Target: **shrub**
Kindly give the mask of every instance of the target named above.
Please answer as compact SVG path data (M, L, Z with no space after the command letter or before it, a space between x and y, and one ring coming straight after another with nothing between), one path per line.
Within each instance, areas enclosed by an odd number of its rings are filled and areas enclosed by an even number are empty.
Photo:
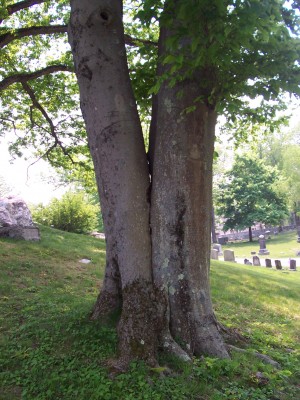
M97 229L98 225L100 210L98 204L93 204L83 192L73 192L69 191L60 199L53 199L48 206L44 206L41 204L33 208L32 211L33 220L44 225L51 226L65 231L77 233L85 233Z

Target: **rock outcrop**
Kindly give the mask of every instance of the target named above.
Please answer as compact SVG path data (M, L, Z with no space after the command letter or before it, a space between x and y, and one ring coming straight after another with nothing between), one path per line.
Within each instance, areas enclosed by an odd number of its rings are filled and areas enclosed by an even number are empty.
M0 198L0 236L29 240L40 240L39 229L34 225L30 211L27 206L23 199L15 196L7 196L9 197Z

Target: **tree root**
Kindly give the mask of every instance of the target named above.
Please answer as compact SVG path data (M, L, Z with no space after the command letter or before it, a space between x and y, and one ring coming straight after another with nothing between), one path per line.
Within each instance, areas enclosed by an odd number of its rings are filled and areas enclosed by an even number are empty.
M186 351L182 349L182 347L178 345L174 339L172 337L170 333L164 335L163 336L160 342L160 346L163 350L165 352L171 355L173 355L184 361L188 362L192 362L191 358Z
M265 363L269 364L278 369L281 369L281 365L268 356L257 352L253 352L255 353L250 353L252 354L256 357L260 359ZM239 352L241 353L245 353L249 354L249 351L244 349L242 349L232 345L227 345L228 350L233 351Z
M226 343L247 343L248 341L248 339L243 336L243 335L239 333L237 329L233 329L225 327L225 326L216 320L217 329L223 337Z

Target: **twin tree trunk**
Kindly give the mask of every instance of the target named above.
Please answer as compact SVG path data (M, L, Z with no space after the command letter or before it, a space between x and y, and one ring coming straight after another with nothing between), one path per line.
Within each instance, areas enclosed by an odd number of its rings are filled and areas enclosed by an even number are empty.
M71 5L71 17L69 27L69 39L72 49L80 93L81 107L86 126L89 145L94 164L105 229L107 249L107 259L104 283L93 312L92 318L97 318L121 307L121 315L118 327L120 369L132 359L142 359L151 364L155 364L157 351L160 346L186 359L192 355L206 354L228 357L223 341L218 331L211 303L209 284L212 164L214 133L216 113L201 103L193 113L185 114L184 110L199 95L197 82L189 81L171 89L165 83L154 101L151 131L150 166L147 161L142 132L128 71L122 19L122 0L72 0ZM160 43L161 50L168 33L161 34ZM183 96L179 98L177 94L179 89L183 91Z

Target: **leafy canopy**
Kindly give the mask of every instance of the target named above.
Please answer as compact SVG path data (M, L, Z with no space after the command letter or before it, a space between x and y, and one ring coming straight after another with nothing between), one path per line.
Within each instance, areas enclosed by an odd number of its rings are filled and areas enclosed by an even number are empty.
M164 79L168 79L170 86L186 79L193 79L199 84L199 95L194 101L200 101L217 110L219 114L225 115L231 131L243 141L256 124L274 125L276 111L285 107L286 93L299 96L299 57L300 51L299 28L299 0L290 1L276 0L163 0L127 1L123 3L126 40L130 74L142 120L146 129L150 122L152 93L156 93ZM69 16L69 0L29 0L25 2L2 1L0 8L0 107L0 133L15 131L19 136L11 146L12 151L21 156L22 147L34 146L38 156L47 159L52 165L66 169L76 169L79 176L83 167L92 170L86 140L86 134L79 106L79 96L70 49L67 40L67 24ZM173 33L167 43L160 61L169 66L167 76L157 77L158 19ZM255 107L250 107L249 99L258 99ZM191 104L187 111L193 111L196 104ZM174 13L179 24L173 26Z
M256 222L275 225L281 222L287 216L287 209L285 199L276 189L280 179L276 169L265 165L261 160L250 158L246 156L237 156L231 170L225 175L225 179L219 186L216 198L218 215L225 217L224 231L230 229L242 229L250 227Z

